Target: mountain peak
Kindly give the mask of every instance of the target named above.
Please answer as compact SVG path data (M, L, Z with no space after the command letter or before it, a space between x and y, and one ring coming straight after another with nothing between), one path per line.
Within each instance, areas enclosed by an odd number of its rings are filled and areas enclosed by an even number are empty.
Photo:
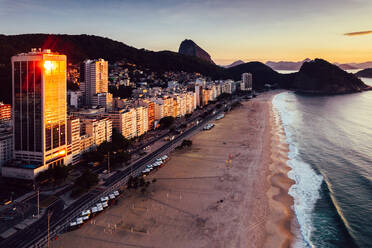
M240 65L240 64L244 64L245 62L241 60L238 60L229 65L224 66L225 68L229 68Z
M370 90L371 88L363 83L363 82L354 75L343 70L336 65L322 59L315 59L308 62L303 63L302 67L296 75L293 86L298 92L312 94L341 94L359 92L366 90Z
M185 39L185 40L181 42L178 53L185 55L197 57L203 60L210 62L210 63L214 64L214 63L209 54L195 43L193 40L189 39Z

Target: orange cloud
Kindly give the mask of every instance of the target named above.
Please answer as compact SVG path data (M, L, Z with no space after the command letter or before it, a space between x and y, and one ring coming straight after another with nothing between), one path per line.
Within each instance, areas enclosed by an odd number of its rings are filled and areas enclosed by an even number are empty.
M343 35L348 36L354 36L365 35L372 34L372 30L367 30L369 31L364 31L354 32L346 33Z

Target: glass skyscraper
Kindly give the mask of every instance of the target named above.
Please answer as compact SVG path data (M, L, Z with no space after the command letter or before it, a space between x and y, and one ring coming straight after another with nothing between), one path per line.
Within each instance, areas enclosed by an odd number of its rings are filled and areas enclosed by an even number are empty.
M28 53L23 53L12 57L13 85L13 93L14 159L23 161L31 166L48 168L51 165L63 164L66 153L66 117L67 113L66 92L66 56L51 52L50 50L39 50L33 49Z

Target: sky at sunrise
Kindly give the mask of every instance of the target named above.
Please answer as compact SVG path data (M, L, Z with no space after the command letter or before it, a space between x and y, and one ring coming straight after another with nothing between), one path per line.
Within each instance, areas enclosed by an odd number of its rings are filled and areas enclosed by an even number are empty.
M65 1L17 0L0 0L0 34L43 33L92 34L106 37L123 42L128 45L151 50L168 50L177 51L181 41L187 38L193 40L210 54L217 64L228 64L239 59L246 61L288 60L295 61L318 57L335 62L360 62L372 60L372 0L366 0L203 0L101 0Z

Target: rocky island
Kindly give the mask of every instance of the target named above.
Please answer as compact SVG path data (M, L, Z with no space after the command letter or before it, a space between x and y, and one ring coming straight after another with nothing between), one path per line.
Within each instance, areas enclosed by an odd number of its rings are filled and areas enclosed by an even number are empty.
M361 92L367 90L371 90L371 87L366 85L358 78L353 74L345 71L339 68L339 67L321 59L316 59L309 62L305 62L298 73L296 73L292 87L295 90L299 93L311 94L320 95L328 95L343 94Z
M363 70L362 70L354 74L358 77L371 78L372 78L372 68L368 68Z

